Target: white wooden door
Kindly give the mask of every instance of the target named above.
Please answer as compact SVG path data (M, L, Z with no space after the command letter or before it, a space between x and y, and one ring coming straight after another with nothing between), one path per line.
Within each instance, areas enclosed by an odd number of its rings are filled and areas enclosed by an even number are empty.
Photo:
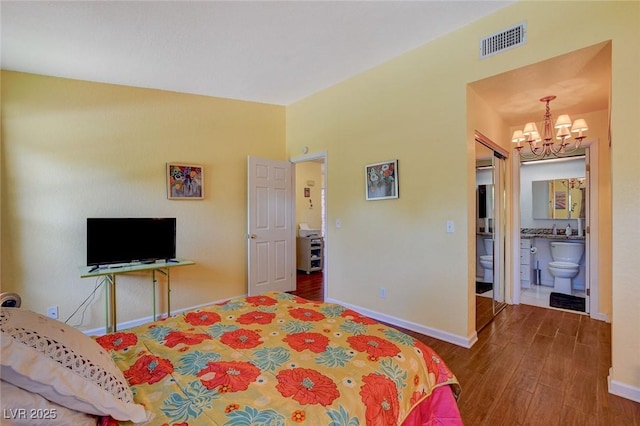
M248 156L248 295L256 295L271 291L292 291L296 289L295 272L295 239L293 185L293 165L289 162Z

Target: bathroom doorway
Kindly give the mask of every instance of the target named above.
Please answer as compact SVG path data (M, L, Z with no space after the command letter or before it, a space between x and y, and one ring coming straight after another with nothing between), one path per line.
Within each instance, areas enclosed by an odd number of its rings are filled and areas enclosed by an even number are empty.
M581 144L586 147L587 169L589 184L588 219L583 223L586 242L584 259L588 268L589 299L588 306L590 318L611 321L612 299L611 287L612 261L611 130L610 125L612 46L611 40L600 43L470 83L473 103L471 111L481 110L476 105L481 98L484 115L476 126L486 126L491 135L497 135L505 145L511 145L512 135L515 130L522 130L526 122L541 121L543 114L539 99L551 95L557 96L553 106L554 118L567 113L573 118L584 118L589 125L587 137ZM511 153L510 180L509 271L509 303L520 304L521 271L520 264L521 247L520 204L520 161L516 150L508 147ZM583 64L579 68L571 64Z
M295 210L294 218L296 231L296 291L292 293L311 300L323 301L326 296L327 290L326 280L327 270L326 200L326 171L327 157L325 152L320 152L290 159L294 165L294 188Z
M588 314L590 310L590 245L586 229L590 219L589 212L591 188L587 155L583 150L576 155L550 159L531 161L521 161L519 169L520 183L520 246L521 250L520 275L520 289L513 289L519 296L519 303L548 308L559 308ZM559 246L577 248L575 259L556 259ZM554 265L562 261L561 273L566 277L566 288L562 287L556 277L558 273ZM568 273L571 262L577 266L574 273Z
M476 332L490 323L493 319L506 305L505 293L506 289L506 238L506 151L477 131L475 148L476 156L476 276Z

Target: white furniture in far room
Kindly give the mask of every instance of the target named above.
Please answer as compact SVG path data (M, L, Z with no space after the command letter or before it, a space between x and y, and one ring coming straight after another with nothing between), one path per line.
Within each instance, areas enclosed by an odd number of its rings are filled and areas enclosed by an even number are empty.
M532 240L524 238L520 240L520 272L521 288L530 288L533 280L533 267L531 247Z
M321 271L323 268L323 238L316 236L310 236L306 237L298 237L296 246L297 258L297 269L305 272L308 274L315 271Z

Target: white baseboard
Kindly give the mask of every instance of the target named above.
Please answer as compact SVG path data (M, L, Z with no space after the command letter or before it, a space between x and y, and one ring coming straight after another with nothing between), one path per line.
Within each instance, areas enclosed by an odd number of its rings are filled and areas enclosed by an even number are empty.
M335 303L346 307L377 320L416 332L466 348L469 348L477 342L477 334L474 332L472 336L466 337L439 330L394 317L365 308L327 297L326 302Z
M622 382L616 381L611 379L612 373L611 374L611 368L609 369L608 384L608 389L609 393L631 400L640 403L640 388L632 386L628 384Z
M592 313L594 314L590 314L590 316L591 318L609 323L611 322L610 319L609 315L608 315L604 313Z
M117 324L117 330L120 331L139 326L153 321L153 316L144 317L123 322ZM245 294L210 302L172 311L172 316L174 315L208 306L215 304L223 303L233 298L244 297L247 295ZM101 327L82 331L84 334L92 336L101 336L106 334L106 327ZM162 319L167 317L167 312L157 314L157 320Z

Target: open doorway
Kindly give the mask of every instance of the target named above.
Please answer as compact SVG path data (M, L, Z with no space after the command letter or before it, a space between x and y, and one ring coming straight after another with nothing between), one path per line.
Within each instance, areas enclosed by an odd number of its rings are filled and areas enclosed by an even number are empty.
M585 276L571 283L572 290L582 290L588 298L585 302L585 311L593 318L607 320L610 311L611 287L611 205L610 98L611 76L611 42L607 41L484 79L470 84L476 104L483 104L482 116L476 112L473 118L481 122L478 128L489 128L492 135L502 134L501 140L513 146L511 135L517 130L523 130L526 123L539 121L545 118L539 100L550 95L556 96L553 107L554 120L563 114L585 119L589 124L587 138L581 145L588 145L589 166L581 176L588 177L585 217L581 215L582 237L585 241L584 255L579 263L578 274ZM520 158L513 154L511 164L511 222L509 239L511 247L509 259L512 304L522 303L521 292L536 283L543 283L536 288L548 291L555 288L555 281L545 280L551 257L550 253L554 226L564 234L569 223L572 235L579 233L578 218L554 219L538 219L533 216L532 181L528 182L527 194L521 194ZM531 217L528 223L522 219L523 214ZM565 179L579 176L564 174ZM539 238L542 246L535 240L531 236ZM525 211L525 201L529 205Z
M296 242L296 290L293 294L310 300L323 301L325 297L326 255L326 156L323 152L293 159L295 174L294 186Z

